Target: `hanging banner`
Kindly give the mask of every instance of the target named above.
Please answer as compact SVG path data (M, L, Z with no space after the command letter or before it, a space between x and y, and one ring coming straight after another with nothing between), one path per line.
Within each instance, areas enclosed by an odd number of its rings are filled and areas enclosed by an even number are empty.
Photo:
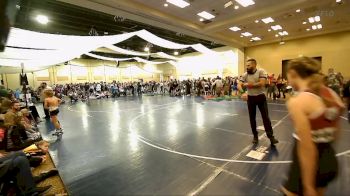
M125 61L132 60L132 59L137 61L138 62L142 63L155 65L160 64L168 63L172 61L149 61L138 57L128 58L117 58L105 57L103 56L90 53L85 53L85 55L98 59L112 61L121 61L119 62Z
M111 45L113 46L106 46L106 48L107 48L114 51L119 53L122 54L137 56L148 56L164 58L175 60L176 60L180 59L176 57L165 53L164 52L150 53L144 52L140 52L128 50L115 46Z
M207 48L201 44L188 45L180 44L161 38L145 30L144 30L116 35L102 36L80 36L62 35L42 33L25 30L12 27L5 51L0 53L0 66L7 66L20 67L22 62L27 67L44 67L59 64L73 59L102 47L107 47L116 50L121 53L137 56L149 56L142 52L131 51L119 48L111 45L122 42L134 36L137 36L155 45L166 48L177 50L191 47L199 52L207 54L218 54L214 51ZM156 55L164 58L168 58L174 60L178 59L175 57L164 53L159 52L150 55ZM147 61L143 59L134 59L145 63L162 64L157 62Z

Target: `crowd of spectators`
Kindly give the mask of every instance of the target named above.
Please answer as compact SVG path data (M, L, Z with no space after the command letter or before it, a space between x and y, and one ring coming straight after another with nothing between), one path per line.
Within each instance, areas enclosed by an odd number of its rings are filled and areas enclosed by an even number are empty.
M199 96L204 95L215 95L219 96L224 95L231 95L233 91L237 93L237 88L238 78L229 77L223 78L217 77L212 79L208 78L190 79L181 81L176 79L167 81L157 82L153 81L145 82L140 81L138 82L120 82L114 81L111 83L102 82L86 83L72 84L72 83L63 85L61 84L52 86L53 91L54 90L57 97L67 96L72 102L80 100L84 101L88 99L97 99L113 97L113 98L123 96L140 96L144 94L149 95L165 95L167 94L171 96L195 95ZM41 88L40 86L36 94L31 96L39 101Z
M37 176L32 176L32 168L35 168L46 162L48 154L49 143L42 138L37 125L37 119L33 117L31 110L29 108L28 104L21 104L18 93L9 91L4 88L4 86L0 86L0 151L0 195L7 195L11 194L22 195L38 195L46 191L51 188L51 185L43 187L38 187L37 184L50 177L58 174L58 170L54 169L47 172L44 172Z
M122 82L114 81L111 83L101 82L73 84L57 84L50 87L44 82L35 90L29 87L26 88L27 95L23 97L23 92L18 89L14 91L9 90L0 85L0 145L1 149L6 150L7 154L0 154L0 192L1 195L7 185L12 183L18 193L26 195L35 195L43 192L51 187L36 187L37 183L53 175L57 174L57 170L53 170L35 177L31 176L30 167L36 167L46 161L49 143L43 140L36 124L41 121L34 103L44 103L46 90L53 90L56 97L60 98L69 97L70 102L75 102L79 100L86 101L90 99L116 98L122 96L162 95L179 96L238 96L244 92L239 92L237 87L242 78L238 77L228 77L222 78L218 76L214 78L203 78L183 80L173 80L158 82L153 81L145 82L141 81L135 82ZM345 81L341 73L336 73L333 69L329 69L324 81L326 85L342 96L349 104L350 100L350 81ZM266 93L268 98L275 100L281 98L286 98L285 94L288 88L288 82L280 76L272 74L268 76L266 84ZM49 118L48 110L45 110L45 118Z
M175 79L167 81L155 82L156 81L142 82L143 81L135 82L122 82L114 81L110 83L102 82L70 84L64 84L53 85L52 88L59 99L65 96L69 97L70 101L73 102L80 100L85 101L89 99L114 98L122 96L140 96L144 94L149 95L159 95L182 96L226 96L235 96L239 95L237 86L240 81L240 77L228 77L222 78L218 76L214 78L203 78L182 80L182 81ZM287 86L287 81L280 76L276 78L272 75L268 77L268 82L266 85L267 93L271 99L276 99L281 97L285 97L284 93ZM36 94L32 95L33 98L39 100L41 88L40 86Z
M214 96L235 96L239 95L237 86L240 81L240 77L228 77L222 78L218 76L214 78L203 78L182 80L172 79L171 80L158 82L154 81L144 82L141 80L137 82L126 82L114 81L110 83L104 82L95 82L60 84L54 84L51 88L55 91L55 96L59 98L68 97L71 102L75 102L79 100L86 101L90 99L113 98L125 96L157 95L184 96L205 96L209 95ZM267 79L266 88L266 94L268 98L272 100L285 99L288 85L288 81L280 75L270 74ZM329 73L325 77L325 83L341 96L343 94L344 86L346 83L341 73L335 73L333 69L329 69ZM31 102L43 102L43 90L48 87L44 82L35 90L29 87L27 92L31 94ZM18 89L13 92L15 98L19 99L21 91Z

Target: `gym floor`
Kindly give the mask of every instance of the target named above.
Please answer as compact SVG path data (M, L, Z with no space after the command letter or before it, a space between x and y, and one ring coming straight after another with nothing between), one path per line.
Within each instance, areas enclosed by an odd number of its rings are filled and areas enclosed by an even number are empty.
M216 102L193 97L177 98L165 96L145 96L141 97L123 97L116 99L92 100L88 103L79 102L75 104L66 103L61 106L59 117L65 132L61 140L54 141L50 146L51 155L71 195L185 195L281 195L280 188L285 179L288 171L293 143L293 127L285 106L282 102L269 103L269 111L276 137L280 142L275 148L271 148L264 132L260 131L260 143L254 147L251 143L252 137L246 103L239 100ZM348 195L350 191L350 128L345 117L341 122L343 130L340 141L335 145L341 169L338 178L329 186L328 195ZM51 135L53 128L50 122L41 123L44 137L52 139ZM246 155L253 150L262 152L254 154L265 155L261 161L258 157L251 158ZM258 125L262 127L262 121L259 112L257 118Z

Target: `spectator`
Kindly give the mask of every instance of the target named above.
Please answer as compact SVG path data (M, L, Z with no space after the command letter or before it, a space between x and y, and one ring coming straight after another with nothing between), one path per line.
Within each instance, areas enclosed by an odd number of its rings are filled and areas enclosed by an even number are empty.
M97 83L96 88L96 92L99 93L101 92L101 88L102 88L100 83Z
M26 154L26 155L30 163L31 167L37 167L43 163L47 160L47 156L49 145L49 144L47 141L43 140L40 141L35 143L29 146L22 151Z
M232 91L234 92L234 96L237 96L238 94L238 78L235 78L232 86Z
M277 82L276 86L278 90L278 93L277 98L280 98L281 96L281 92L283 92L282 88L283 86L283 80L280 74L279 74L277 78Z
M220 97L222 94L223 88L223 84L222 80L218 75L214 83L213 82L213 87L215 84L215 91L217 96Z
M276 79L274 74L273 73L270 77L269 75L269 80L268 93L268 97L271 99L276 100L276 87L277 79Z
M35 182L35 178L31 175L30 165L28 160L23 152L15 152L6 156L0 155L0 181L5 183L11 181L15 181L21 195L38 195L46 191L52 187L50 186L40 187L36 187Z
M34 141L37 141L42 139L40 133L39 131L38 133L38 128L33 126L31 120L28 118L30 114L28 110L29 109L22 109L19 114L20 114L21 119L21 123L24 127L26 131L28 138Z
M339 95L340 95L340 90L341 82L339 78L338 76L337 78L337 73L336 75L333 68L331 68L328 70L327 83L328 87L332 89L334 91Z
M283 94L283 98L285 99L286 98L287 86L288 83L286 79L283 78L282 81L282 90L281 90Z
M0 110L1 114L4 114L11 108L12 102L10 99L3 97L2 96Z
M344 78L341 72L338 72L336 75L338 80L339 80L341 86L345 85L344 84Z
M8 97L9 95L8 89L7 91L3 85L0 85L0 97Z
M20 97L21 91L18 89L16 89L14 93L15 98L18 100L20 99Z
M21 117L19 115L20 107L20 103L16 101L15 101L11 103L10 108L6 113L4 117L4 122L7 127L18 125L20 123Z
M350 124L350 79L344 86L343 92L343 96L346 102L348 110L348 120Z
M11 107L5 115L4 118L4 123L7 129L7 139L6 150L10 151L15 150L19 150L24 148L32 144L34 141L28 137L26 130L24 126L21 122L22 118L19 112L20 108L20 106L19 102L15 101L11 103Z
M44 118L48 120L49 118L50 120L49 112L44 106L44 101L46 97L45 96L45 91L50 89L49 87L48 89L47 83L43 82L45 83L42 83L38 89L38 93L40 96L40 102L42 102L44 110L45 116Z

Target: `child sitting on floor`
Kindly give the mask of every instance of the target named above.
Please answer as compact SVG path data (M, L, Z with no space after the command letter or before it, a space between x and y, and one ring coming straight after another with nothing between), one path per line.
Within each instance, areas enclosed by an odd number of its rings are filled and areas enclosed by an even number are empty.
M45 155L49 152L48 151L50 144L48 141L42 140L38 142L37 142L34 144L24 149L23 151L26 153L36 154Z
M46 140L42 140L38 142L37 142L26 148L22 151L25 153L31 164L31 165L38 166L42 163L44 163L47 159L47 155L49 147L49 142L45 141Z

